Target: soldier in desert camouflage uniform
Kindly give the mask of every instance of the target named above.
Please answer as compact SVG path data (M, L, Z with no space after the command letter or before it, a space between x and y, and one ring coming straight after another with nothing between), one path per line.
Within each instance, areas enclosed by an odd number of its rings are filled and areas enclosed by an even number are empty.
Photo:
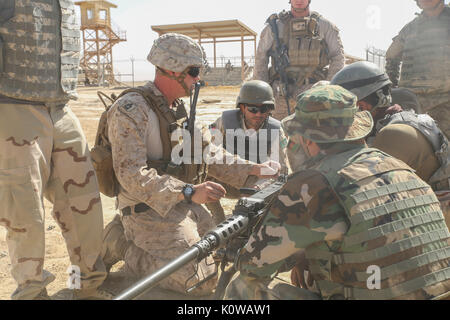
M441 0L416 0L417 4L423 11L419 16L405 26L395 38L386 53L386 71L394 84L410 89L417 94L423 108L438 124L447 137L450 138L450 8Z
M74 298L107 297L96 289L106 277L105 267L99 257L103 224L102 209L98 187L86 140L79 122L67 105L68 100L76 98L76 88L79 58L79 27L76 22L76 15L72 1L60 0L7 0L0 3L0 51L0 96L0 225L7 228L7 241L10 254L13 276L19 286L12 295L12 299L47 299L46 286L56 278L43 269L45 252L44 237L44 216L43 195L54 204L52 214L62 231L72 265L81 272L81 290L74 290Z
M287 93L290 101L290 109L292 113L295 106L295 97L300 93L310 88L316 82L322 80L330 80L336 72L343 68L345 62L343 46L340 37L338 28L316 12L309 12L310 0L290 0L291 10L272 15L269 19L276 19L279 37L282 45L287 49L290 65L286 68L289 84ZM288 115L288 108L280 86L280 75L275 72L272 60L272 69L268 67L270 58L275 59L276 46L275 37L269 24L267 24L261 33L255 60L254 79L266 81L272 85L275 96L275 109L272 115L276 120L281 120Z
M211 216L200 204L218 200L226 194L222 186L213 182L203 182L207 174L220 181L224 181L236 188L242 188L250 175L262 176L262 171L276 173L279 168L273 170L266 164L215 164L211 157L211 166L184 163L174 167L172 161L172 151L174 146L169 134L184 124L186 113L183 102L178 98L190 95L192 85L199 80L199 73L204 64L204 55L200 46L189 37L173 33L164 35L155 40L147 59L156 66L155 80L148 83L137 91L124 94L113 104L108 112L108 135L111 143L114 171L120 184L120 190L118 196L118 206L122 214L122 219L116 218L106 229L104 241L104 259L107 263L108 267L120 259L124 259L127 270L139 277L143 277L163 266L182 253L199 240L203 234L214 226ZM203 261L198 263L191 263L160 283L161 287L180 292L185 292L185 282L189 286L211 275L215 269L211 261ZM205 128L196 128L204 138L204 147L211 145L212 151L217 153L217 160L224 161L223 157L235 158L210 144L209 130ZM210 294L216 285L216 277L213 277L199 288L193 291L194 295ZM126 240L121 237L123 228Z
M275 202L270 208L262 224L249 239L239 258L240 275L231 282L226 293L228 298L251 299L417 299L443 298L450 290L450 233L446 225L436 197L429 186L414 174L412 169L402 162L376 149L367 148L363 138L372 131L373 121L368 111L357 112L356 96L339 86L321 86L310 90L299 96L296 113L282 122L288 136L300 135L303 147L312 157L308 163L308 168L291 176ZM289 257L304 250L309 269L318 289L318 296L305 289L290 286L273 278L277 273L292 267ZM368 284L378 286L368 278L374 273L367 272L369 266L380 267L379 287L369 291Z

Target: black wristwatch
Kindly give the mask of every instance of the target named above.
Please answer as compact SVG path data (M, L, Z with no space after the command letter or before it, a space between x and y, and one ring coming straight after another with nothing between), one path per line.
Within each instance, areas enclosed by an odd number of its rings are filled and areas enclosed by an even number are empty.
M192 197L195 192L194 185L190 184L185 184L182 190L183 196L184 194L184 198L190 205L192 202Z

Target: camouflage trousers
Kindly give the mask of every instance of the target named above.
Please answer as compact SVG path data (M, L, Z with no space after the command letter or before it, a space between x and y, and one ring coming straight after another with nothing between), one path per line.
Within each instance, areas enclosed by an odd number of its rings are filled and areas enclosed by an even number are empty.
M450 96L449 98L450 93L447 93L439 95L418 95L419 100L423 106L423 110L431 116L437 123L440 129L444 132L446 136L450 139Z
M224 299L227 300L321 300L320 296L315 293L305 289L294 286L278 278L275 278L269 282L267 281L259 281L255 279L247 278L239 274L235 276L227 287Z
M87 143L78 120L67 106L51 106L2 103L0 109L0 223L7 229L7 240L11 262L11 272L18 285L17 289L12 295L12 299L31 299L37 296L55 277L43 269L45 252L45 216L43 202L44 196L53 203L52 215L59 226L66 243L71 263L75 272L80 271L81 289L89 289L98 287L106 277L103 263L99 257L103 224L102 210L95 173L91 162Z
M280 121L289 115L288 113L288 109L285 97L279 95L275 95L275 108L272 112L272 117ZM291 98L290 100L289 98L289 105L290 113L293 114L295 109L296 104L295 100Z
M182 254L198 241L202 235L214 227L211 216L202 206L194 204L188 204L184 201L179 203L164 217L160 216L157 212L151 209L141 213L133 213L122 218L126 238L132 242L128 248L124 256L126 270L136 277L142 278L154 272ZM214 261L211 257L198 263L194 261L174 273L159 284L162 288L184 293L186 289L209 276L215 271ZM216 285L217 277L214 277L190 293L194 295L204 295L211 294Z

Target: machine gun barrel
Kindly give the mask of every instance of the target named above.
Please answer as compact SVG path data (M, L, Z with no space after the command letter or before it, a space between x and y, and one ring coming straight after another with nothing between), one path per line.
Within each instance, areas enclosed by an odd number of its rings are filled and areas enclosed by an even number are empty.
M232 216L225 220L210 231L199 241L191 247L184 253L160 269L141 280L136 284L120 293L114 300L124 300L135 299L150 289L154 287L161 281L192 261L196 260L200 261L208 256L215 250L226 245L233 239L242 234L249 236L259 218L263 215L267 206L278 193L286 181L286 176L280 176L278 180L260 191L249 197L239 199Z

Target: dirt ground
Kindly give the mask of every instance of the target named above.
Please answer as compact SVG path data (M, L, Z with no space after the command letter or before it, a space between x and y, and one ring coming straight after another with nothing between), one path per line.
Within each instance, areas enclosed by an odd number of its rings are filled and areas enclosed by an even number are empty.
M69 291L66 286L67 276L67 270L70 264L65 243L59 228L51 216L51 204L45 200L46 254L44 268L56 276L56 280L47 287L49 295L54 299L69 299ZM101 90L108 95L112 93L119 94L124 88L79 87L79 99L70 103L72 109L79 119L90 146L94 143L99 118L104 108L97 96L97 91ZM197 119L202 122L209 123L215 120L223 110L235 107L235 100L239 91L239 87L206 87L201 90L199 97ZM5 228L0 228L0 300L10 299L10 295L16 288L16 284L10 274L10 262L6 240L6 232ZM124 262L114 265L103 287L112 293L117 294L137 280L128 277L122 269ZM146 299L189 299L189 297L155 288L142 297ZM105 225L111 221L116 213L114 199L102 196L102 202ZM231 213L235 200L225 200L221 200L227 212ZM189 105L189 97L184 101Z

